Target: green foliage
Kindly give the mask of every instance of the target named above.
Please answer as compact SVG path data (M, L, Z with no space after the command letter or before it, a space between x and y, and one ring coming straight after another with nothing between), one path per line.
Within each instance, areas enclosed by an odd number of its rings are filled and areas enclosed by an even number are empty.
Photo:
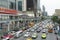
M42 16L41 19L42 20L44 20L46 18Z
M60 24L60 19L58 19L57 23Z
M52 16L51 20L54 22L57 22L58 18L58 16Z

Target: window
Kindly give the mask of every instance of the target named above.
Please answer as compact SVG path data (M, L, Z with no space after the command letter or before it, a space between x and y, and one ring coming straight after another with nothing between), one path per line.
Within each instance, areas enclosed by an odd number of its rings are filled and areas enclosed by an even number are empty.
M27 11L29 11L33 10L34 4L33 5L33 0L27 0L27 4L26 2L27 6Z
M12 9L14 8L14 3L12 2L11 1L9 6L11 10Z
M18 10L21 11L22 11L22 1L18 1Z

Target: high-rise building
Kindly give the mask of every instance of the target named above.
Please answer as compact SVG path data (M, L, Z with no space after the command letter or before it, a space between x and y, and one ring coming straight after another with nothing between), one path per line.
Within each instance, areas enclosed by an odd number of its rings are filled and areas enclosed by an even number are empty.
M37 0L37 10L41 11L40 4L40 0Z
M43 12L45 12L45 6L44 5L42 6Z
M26 9L27 7L27 11L32 11L34 9L34 5L33 0L26 0L26 5L27 3L26 7L27 5Z
M26 0L12 0L14 1L10 0L10 5L12 1L12 4L14 8L13 9L15 8L15 10L22 11L26 11Z
M43 16L47 16L47 13L45 9L45 8L44 4L42 7L43 11L42 9L42 14Z
M13 9L13 10L21 11L21 12L25 12L28 13L28 12L31 13L31 14L34 13L34 12L37 13L37 10L39 12L41 9L40 9L40 0L4 0L4 1L2 0L2 1L0 0L0 3L2 6L0 6L1 7L3 6L4 8ZM1 3L2 2L2 3ZM4 4L5 3L5 4ZM3 4L3 5L2 4ZM37 14L36 15L37 15Z
M9 0L0 0L0 9L1 7L8 8L8 4L9 6L8 1Z

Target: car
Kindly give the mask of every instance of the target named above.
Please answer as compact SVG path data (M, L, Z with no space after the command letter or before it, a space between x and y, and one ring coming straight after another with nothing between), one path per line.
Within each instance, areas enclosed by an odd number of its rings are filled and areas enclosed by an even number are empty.
M29 31L33 32L36 30L32 29Z
M8 34L9 33L3 33L3 35L1 37L2 39L6 37Z
M17 38L23 35L22 33L24 32L21 30L19 31L17 31L15 35L15 38Z
M37 30L37 27L33 28L36 30Z
M42 27L39 27L40 30L42 30Z
M27 29L27 32L30 32L30 29Z
M38 28L36 32L38 33L42 30L39 29Z
M36 39L38 37L37 33L33 33L32 36L33 39Z
M46 33L46 30L44 29L43 28L42 33Z
M24 35L24 37L30 37L30 32L26 32Z
M15 35L15 31L12 31L7 34Z
M48 32L51 33L53 32L53 29L48 29Z
M29 37L25 40L33 40L31 39L33 38Z
M44 39L46 39L46 34L44 33L40 36Z
M10 40L11 38L15 38L13 37L15 36L8 34L4 36L2 36L2 40Z

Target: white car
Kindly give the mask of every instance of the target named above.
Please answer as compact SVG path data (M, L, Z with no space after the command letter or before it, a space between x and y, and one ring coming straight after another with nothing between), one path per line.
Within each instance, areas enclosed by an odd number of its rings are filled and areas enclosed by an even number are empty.
M31 32L34 32L36 30L32 29L31 28Z
M42 27L39 27L40 30L42 30Z
M22 32L24 31L21 30L19 31L17 31L15 35L15 37L19 37L22 36Z
M29 37L30 35L29 31L28 33L27 31L24 35L24 37Z
M44 29L43 28L42 33L46 33L46 30Z
M33 33L32 36L33 39L37 38L38 34L37 36L37 33Z
M14 31L12 31L7 34L15 35L17 33Z

